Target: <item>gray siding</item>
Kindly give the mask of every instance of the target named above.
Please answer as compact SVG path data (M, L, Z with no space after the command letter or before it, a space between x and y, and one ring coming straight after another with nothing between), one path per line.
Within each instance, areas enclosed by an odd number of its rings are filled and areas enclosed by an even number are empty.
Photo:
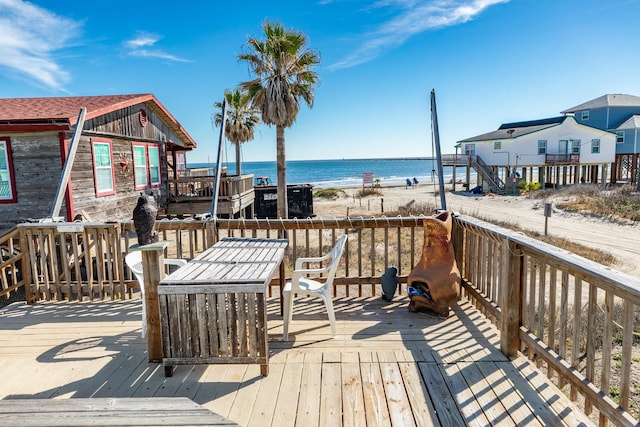
M133 210L136 205L140 191L134 188L133 164L132 160L132 147L129 140L117 139L111 139L115 178L115 185L116 193L112 195L96 197L93 171L93 162L91 154L91 145L90 138L82 137L71 176L74 209L76 213L85 212L94 220L105 221L111 221L131 219ZM166 195L165 187L167 179L167 174L165 164L164 146L160 144L162 172L162 182L163 186L159 189L164 197ZM122 173L119 163L120 154L124 154L129 161L129 173Z
M29 218L43 218L49 216L62 170L58 132L34 134L7 134L2 136L9 136L13 154L12 158L16 185L17 203L6 203L0 204L0 216L2 224L14 224L25 221Z
M119 135L153 141L163 142L170 141L179 142L180 140L162 120L148 105L143 103L129 107L107 114L86 121L83 130L92 131L115 135ZM140 122L139 113L142 108L147 112L148 124L143 127Z

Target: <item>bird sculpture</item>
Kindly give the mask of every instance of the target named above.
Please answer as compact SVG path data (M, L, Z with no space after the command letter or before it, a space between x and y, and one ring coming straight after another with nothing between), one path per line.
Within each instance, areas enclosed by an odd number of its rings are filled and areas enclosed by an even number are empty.
M156 203L154 197L145 193L141 193L136 206L133 211L133 220L138 240L138 245L145 245L157 242L158 240L158 233L154 228L157 212Z

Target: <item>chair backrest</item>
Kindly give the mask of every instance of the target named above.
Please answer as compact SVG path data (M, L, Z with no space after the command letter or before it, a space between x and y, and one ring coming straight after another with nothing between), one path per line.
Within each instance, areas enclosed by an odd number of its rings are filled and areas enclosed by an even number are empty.
M135 276L139 283L141 290L143 290L144 281L143 280L142 255L140 251L133 251L126 255L125 259L125 263Z
M340 236L331 251L331 261L328 266L328 271L326 283L331 283L336 273L339 261L344 251L345 245L348 238L348 234L344 234Z

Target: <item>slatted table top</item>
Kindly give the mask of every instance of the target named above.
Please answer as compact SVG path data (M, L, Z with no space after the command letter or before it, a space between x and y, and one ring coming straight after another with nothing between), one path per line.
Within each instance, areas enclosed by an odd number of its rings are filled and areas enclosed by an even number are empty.
M0 418L4 426L22 426L26 427L53 426L236 426L239 425L207 409L185 397L156 397L152 398L89 398L67 399L22 399L0 400Z
M287 239L233 238L223 238L183 267L163 279L159 284L163 285L186 284L257 284L266 285L273 276L284 256L284 252L288 244Z

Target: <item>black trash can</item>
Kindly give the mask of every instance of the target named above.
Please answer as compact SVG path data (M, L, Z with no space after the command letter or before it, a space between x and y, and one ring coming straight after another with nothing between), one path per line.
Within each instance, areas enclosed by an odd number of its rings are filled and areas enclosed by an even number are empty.
M313 186L310 184L287 185L288 213L288 218L300 218L313 217L313 195L312 190ZM255 217L262 219L268 218L271 219L277 219L277 186L260 186L254 187L255 195Z

